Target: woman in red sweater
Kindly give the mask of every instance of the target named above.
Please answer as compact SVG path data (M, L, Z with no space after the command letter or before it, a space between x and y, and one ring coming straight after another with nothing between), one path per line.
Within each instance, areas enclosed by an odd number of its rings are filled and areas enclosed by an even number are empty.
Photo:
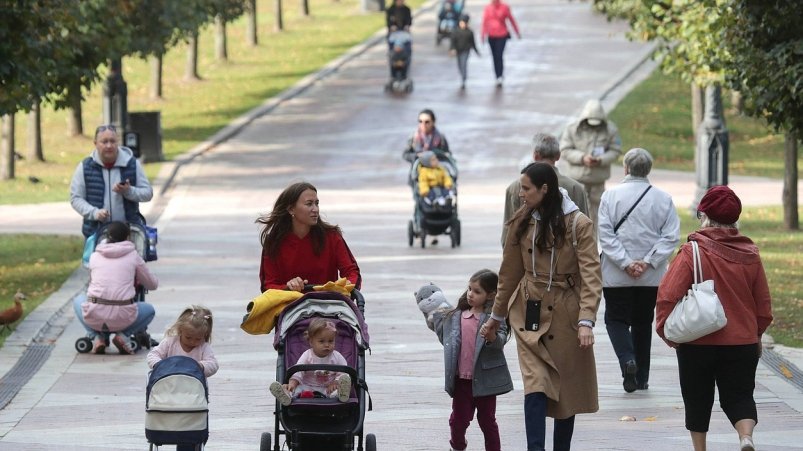
M519 39L521 38L517 24L511 13L509 6L500 0L490 0L490 3L484 8L481 32L482 41L487 40L490 47L493 59L497 87L501 87L503 80L503 55L506 43L510 36L507 24L509 22Z
M683 245L660 283L657 296L656 327L658 333L671 347L676 348L680 385L685 408L685 424L690 433L695 451L705 450L707 433L714 400L715 384L719 391L720 405L738 434L742 451L754 451L752 434L757 421L756 403L753 397L756 369L761 353L761 337L772 321L770 292L757 246L748 238L740 234L735 224L741 212L741 202L733 191L726 186L715 186L708 190L697 208L702 227L688 236L688 240L698 242L704 280L713 279L716 292L723 306L727 320L726 327L686 344L678 344L667 340L664 333L665 322L677 303L689 290L693 282L693 265L691 244Z
M269 289L287 289L302 292L305 284L322 284L345 277L359 289L361 285L360 270L337 225L328 224L319 217L319 202L316 188L309 183L301 182L290 185L278 197L271 212L258 218L256 222L264 225L260 235L260 240L263 248L260 270L260 279L261 291Z

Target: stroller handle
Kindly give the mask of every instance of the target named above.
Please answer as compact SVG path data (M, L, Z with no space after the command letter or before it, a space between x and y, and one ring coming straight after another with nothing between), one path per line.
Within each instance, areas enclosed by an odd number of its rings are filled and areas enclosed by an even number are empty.
M354 288L351 293L350 299L355 302L359 309L364 316L365 310L365 300L363 295L358 289ZM315 285L311 284L305 284L302 292L307 293L315 291L314 288Z

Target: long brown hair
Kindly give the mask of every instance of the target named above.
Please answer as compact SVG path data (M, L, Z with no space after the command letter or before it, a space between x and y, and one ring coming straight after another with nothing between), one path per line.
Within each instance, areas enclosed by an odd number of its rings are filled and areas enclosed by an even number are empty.
M292 218L289 211L297 202L303 192L310 189L317 193L317 189L311 184L307 182L299 182L290 185L278 196L272 210L269 214L261 215L255 222L264 225L260 234L260 241L263 249L271 259L275 259L278 255L279 248L286 235L292 231ZM336 225L328 224L319 217L317 223L311 227L310 233L313 244L313 250L316 255L320 255L325 246L326 238L326 231L335 230L340 234L340 228Z
M563 197L559 190L557 174L551 165L541 162L534 162L523 169L521 173L527 176L532 184L539 189L545 184L548 188L538 209L540 216L536 233L535 244L539 251L543 252L552 245L557 248L562 247L565 237L566 228L563 216L562 205ZM515 235L517 241L521 240L529 227L529 220L536 208L521 208L511 222L518 222Z

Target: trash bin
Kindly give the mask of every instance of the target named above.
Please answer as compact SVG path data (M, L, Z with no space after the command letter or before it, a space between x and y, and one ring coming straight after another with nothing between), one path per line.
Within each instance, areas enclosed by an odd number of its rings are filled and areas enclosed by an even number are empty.
M162 148L161 111L148 111L146 112L129 112L128 117L128 131L137 133L139 140L139 152L144 162L155 162L164 160Z

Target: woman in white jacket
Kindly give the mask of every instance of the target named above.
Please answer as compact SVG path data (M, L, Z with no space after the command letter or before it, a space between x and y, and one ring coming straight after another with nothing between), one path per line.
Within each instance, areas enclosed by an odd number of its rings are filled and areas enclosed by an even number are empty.
M666 272L669 258L674 252L679 242L679 220L675 207L669 194L650 185L647 177L651 170L653 159L645 149L635 148L626 153L623 160L626 177L620 185L603 193L598 214L598 232L602 256L601 260L604 298L606 303L605 316L606 328L622 370L623 388L627 392L648 388L652 328L658 285Z
M136 302L136 285L142 285L145 289L154 290L158 287L158 280L150 271L130 240L130 226L123 222L113 222L107 227L108 239L98 245L89 260L90 279L85 300L82 296L75 297L74 304L76 315L86 329L90 337L94 338L93 353L103 354L108 344L108 333L117 332L112 342L122 354L134 354L129 344L129 336L146 330L155 315L154 306L145 302Z

